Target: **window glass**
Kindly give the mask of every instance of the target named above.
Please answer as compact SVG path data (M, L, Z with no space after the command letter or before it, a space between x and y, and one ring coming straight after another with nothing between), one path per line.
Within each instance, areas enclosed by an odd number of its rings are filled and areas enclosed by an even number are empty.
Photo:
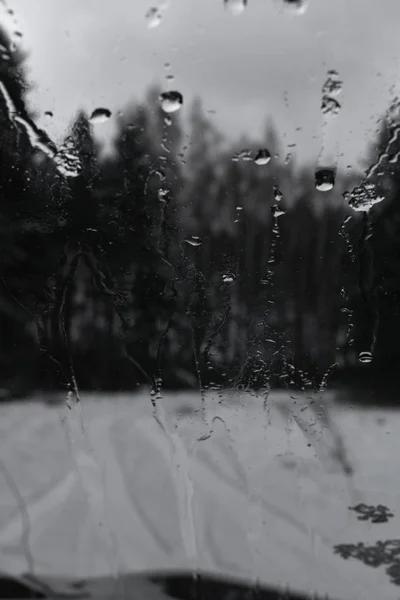
M153 5L147 0L9 0L0 6L0 596L72 597L219 598L398 598L400 581L400 525L398 521L397 442L400 317L400 133L398 1L368 2L357 0L161 0Z

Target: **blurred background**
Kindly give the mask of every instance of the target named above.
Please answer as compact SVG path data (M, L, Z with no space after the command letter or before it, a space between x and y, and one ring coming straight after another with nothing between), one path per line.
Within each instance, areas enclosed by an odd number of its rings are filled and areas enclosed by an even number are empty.
M95 86L104 86L113 72L111 64L103 62L97 28L88 29L88 50L82 50L83 63L93 56L102 63L103 73L98 79L80 60L75 46L86 26L90 3L77 10L75 31L62 21L64 3L57 17L49 3L42 0L43 14L35 8L35 21L27 25L31 9L26 2L15 2L15 10L3 5L0 69L1 174L0 383L4 400L38 391L133 390L142 384L170 389L223 387L317 389L331 385L369 388L365 400L377 393L388 400L396 389L399 354L399 234L398 105L387 92L391 63L381 48L387 67L381 89L370 95L382 112L374 116L374 127L341 108L348 80L323 60L312 63L307 47L301 60L316 70L311 88L304 74L291 90L274 94L277 118L272 111L250 111L252 118L238 114L235 105L241 99L228 89L216 112L206 108L202 87L208 104L213 82L207 82L201 66L198 86L184 78L181 88L169 61L163 60L133 81L133 88L142 90L140 100L115 90L109 104L96 104ZM239 1L211 8L226 25L223 30L210 23L210 36L232 50L235 37L243 26L243 38L224 70L233 62L243 83L248 64L246 38L247 12L262 9ZM275 19L287 19L289 31L315 28L315 44L332 35L343 20L333 22L330 33L320 28L322 16L301 2L282 2L270 5ZM137 13L134 28L142 31L135 50L153 45L144 35L161 31L174 9L166 4ZM56 39L53 60L43 58L43 39L51 56L59 23L66 31L62 42L76 52L59 60ZM347 136L342 153L337 138L351 119L366 138ZM298 96L307 93L316 114L297 114ZM121 30L120 43L111 53L124 55L130 39ZM201 8L189 25L201 29L206 16ZM199 58L214 62L205 49L208 33L204 30ZM265 56L266 77L281 58ZM295 52L294 42L282 59L282 67ZM254 53L254 72L260 76L259 57ZM285 131L281 129L284 112L291 116ZM94 21L104 24L104 17L92 10ZM83 100L64 97L81 91ZM319 182L318 168L328 169ZM182 46L174 53L182 63ZM159 36L154 43L157 52L162 44ZM115 46L106 39L107 53ZM288 108L291 93L295 109ZM180 35L187 39L185 25Z

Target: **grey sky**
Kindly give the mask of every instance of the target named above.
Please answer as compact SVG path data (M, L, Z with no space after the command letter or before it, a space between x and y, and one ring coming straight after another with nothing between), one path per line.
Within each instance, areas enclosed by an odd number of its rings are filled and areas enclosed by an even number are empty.
M327 144L333 152L344 153L338 164L355 164L366 153L366 145L373 137L377 121L399 90L400 22L400 3L396 0L309 0L305 15L295 16L282 9L283 0L249 0L246 10L236 17L224 10L223 0L170 0L160 26L149 30L144 16L150 7L158 4L144 0L9 0L8 7L14 9L19 31L23 33L22 44L31 54L29 60L29 78L35 87L30 94L31 105L41 114L48 109L54 112L54 120L50 123L39 116L38 123L57 139L64 132L77 109L83 107L90 111L99 106L107 106L114 113L132 98L141 99L148 83L158 81L168 89L167 72L176 76L172 86L185 95L184 116L193 95L201 93L205 109L217 111L213 118L224 133L235 135L243 131L261 139L266 116L271 116L286 144L298 144L292 151L298 161L315 160L320 150L322 140L320 107L322 86L328 69L337 69L343 81L342 109L331 129ZM113 123L100 126L104 136L111 134ZM169 72L165 68L165 62L172 64Z

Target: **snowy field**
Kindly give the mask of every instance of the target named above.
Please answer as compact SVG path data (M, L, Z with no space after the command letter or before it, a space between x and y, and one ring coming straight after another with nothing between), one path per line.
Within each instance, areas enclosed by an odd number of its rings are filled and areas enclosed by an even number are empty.
M264 409L262 398L236 392L200 398L200 394L167 394L158 402L154 415L149 393L133 395L83 395L82 408L49 406L40 401L0 406L0 570L15 574L33 572L37 575L83 577L120 573L199 568L220 575L238 577L307 592L327 593L333 598L346 600L400 598L400 588L392 583L384 565L373 569L354 557L346 560L333 551L336 544L375 543L379 540L400 539L400 410L362 409L336 404L331 393L312 398L272 392ZM361 503L387 506L394 516L382 524L360 519L349 507Z

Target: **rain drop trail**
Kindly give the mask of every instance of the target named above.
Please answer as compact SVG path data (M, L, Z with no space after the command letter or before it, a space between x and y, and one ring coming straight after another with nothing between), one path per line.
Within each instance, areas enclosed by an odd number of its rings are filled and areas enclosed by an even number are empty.
M360 262L359 279L359 288L364 305L363 316L363 328L361 340L362 348L359 355L360 362L371 362L373 357L377 339L377 334L379 326L379 312L377 298L377 292L374 279L374 262L373 249L370 241L372 236L372 227L368 212L363 212L363 218L362 231L360 239L359 258Z
M194 495L194 484L190 472L190 465L191 451L185 448L184 442L180 436L178 430L168 428L162 401L160 386L157 393L157 405L159 406L160 416L165 426L163 431L171 448L171 459L175 480L180 519L180 524L181 534L185 549L186 554L193 573L197 573L197 556L198 556L196 531L193 511Z
M322 141L321 150L317 160L315 179L315 184L318 191L325 192L330 191L334 187L336 170L337 154L336 148L332 147L332 142L331 140L334 130L333 126L336 116L340 113L341 106L336 97L342 93L343 84L336 70L329 70L327 74L327 78L322 88L321 114L323 118L322 133Z
M346 305L341 308L341 312L347 315L347 323L346 342L348 346L352 346L354 341L352 338L353 324L353 312L348 306L349 299L349 295L348 291L345 286L342 286L341 291L341 296L343 300ZM346 245L346 250L352 264L356 261L356 255L354 247L351 243L349 235L346 229L347 224L351 221L352 217L348 215L344 220L339 230L339 235L344 241Z
M0 81L0 90L6 105L7 115L10 121L22 127L27 135L32 148L39 149L54 161L55 166L60 173L66 177L75 177L79 175L82 169L80 160L74 149L74 143L72 138L67 138L63 145L58 149L44 131L40 130L27 118L19 114L9 93L3 82Z
M68 393L69 400L66 404L67 408L63 421L67 428L68 436L71 442L72 455L83 489L86 494L91 514L97 527L102 527L98 530L104 540L113 574L117 581L119 574L119 570L116 557L117 553L111 527L107 516L105 486L102 470L95 457L89 438L85 423L83 407L81 402L73 364L69 338L65 323L65 309L68 298L68 292L72 284L81 256L80 250L69 257L67 253L58 291L58 295L53 311L53 323L59 327L67 360L71 390ZM76 420L79 416L80 426L79 428Z
M396 144L400 134L400 123L399 119L400 101L396 100L389 108L386 119L389 126L390 134L389 140L373 165L372 163L365 173L365 180L367 180L375 173L387 158L390 162L395 159L395 154L392 158L390 150L392 145Z
M2 472L4 479L16 501L21 518L22 531L21 534L21 544L26 559L28 572L29 574L34 575L34 559L30 544L31 529L31 524L30 517L27 505L20 491L16 482L2 460L0 460L0 471Z

